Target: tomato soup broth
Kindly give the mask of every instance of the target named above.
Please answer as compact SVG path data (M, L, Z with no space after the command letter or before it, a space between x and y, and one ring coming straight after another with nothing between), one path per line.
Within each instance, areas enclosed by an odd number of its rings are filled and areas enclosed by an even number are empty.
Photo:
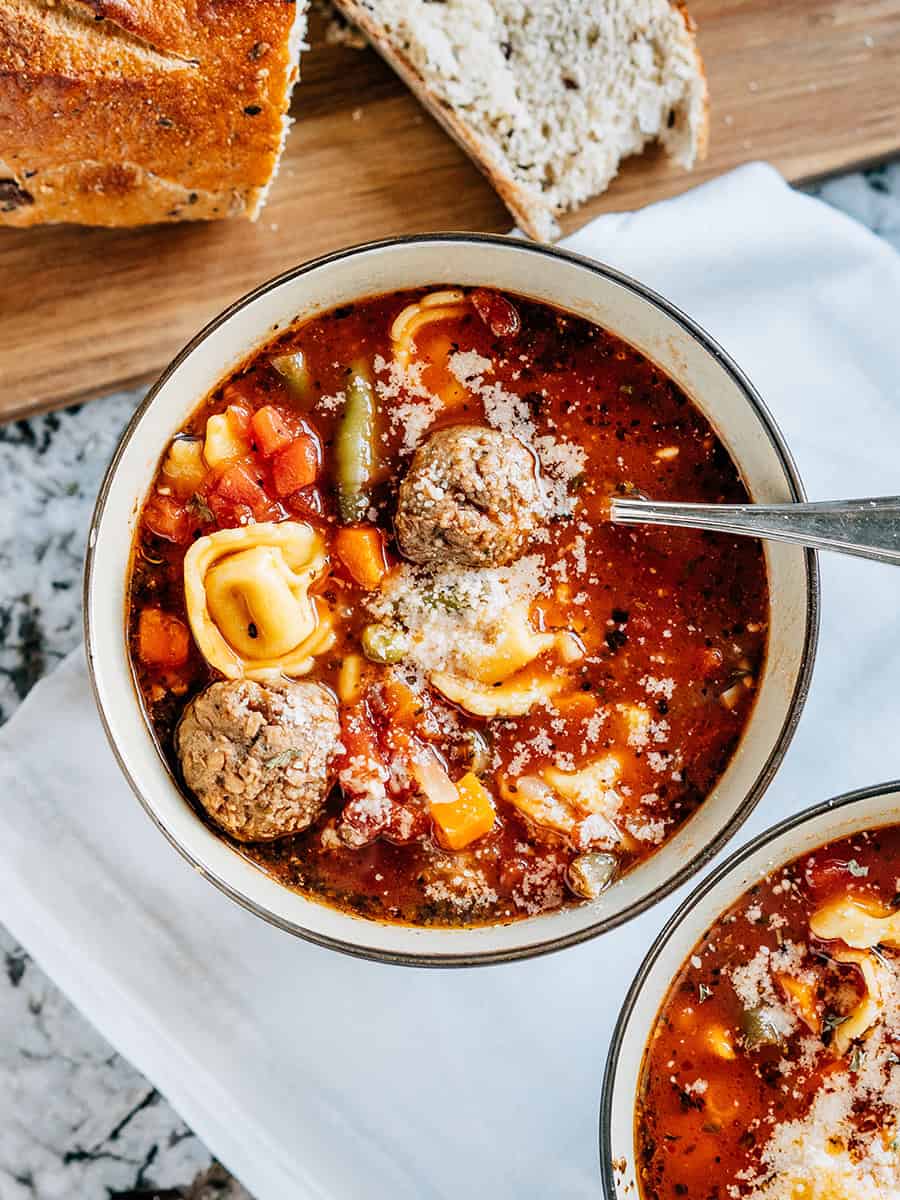
M781 868L751 890L707 931L673 985L657 1019L643 1066L636 1125L640 1185L645 1200L848 1200L900 1196L900 825L836 841Z
M660 499L739 503L749 499L732 460L702 414L657 366L603 328L545 305L483 289L431 289L374 297L315 317L273 341L203 402L167 450L139 520L130 585L129 639L140 694L160 747L201 813L243 854L288 886L337 906L383 920L442 926L507 921L590 899L670 837L702 803L732 756L750 714L766 648L768 601L764 556L758 543L705 532L615 527L607 520L610 495L644 493Z

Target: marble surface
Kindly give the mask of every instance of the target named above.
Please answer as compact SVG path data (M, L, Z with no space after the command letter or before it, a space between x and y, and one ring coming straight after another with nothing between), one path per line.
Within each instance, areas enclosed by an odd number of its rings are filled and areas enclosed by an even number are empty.
M246 1192L222 1169L161 1096L76 1011L41 970L0 925L0 1200L152 1200L250 1200ZM130 391L0 429L0 722L7 719L35 683L81 640L81 570L88 520L100 478L140 393ZM900 167L899 163L860 174L847 175L810 190L858 219L900 249Z

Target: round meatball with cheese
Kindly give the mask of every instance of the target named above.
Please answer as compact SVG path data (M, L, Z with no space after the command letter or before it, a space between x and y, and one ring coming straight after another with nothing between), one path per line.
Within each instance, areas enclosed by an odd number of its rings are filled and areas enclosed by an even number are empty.
M418 564L456 564L474 567L497 566L511 562L523 552L531 536L545 519L544 504L534 456L518 439L490 428L477 426L455 426L437 431L417 450L400 488L395 527L402 554Z
M185 781L214 822L236 839L249 842L269 840L301 832L311 824L321 812L334 777L333 762L340 747L340 727L337 704L329 691L317 683L287 681L265 685L245 679L213 683L189 702L175 732L175 744Z

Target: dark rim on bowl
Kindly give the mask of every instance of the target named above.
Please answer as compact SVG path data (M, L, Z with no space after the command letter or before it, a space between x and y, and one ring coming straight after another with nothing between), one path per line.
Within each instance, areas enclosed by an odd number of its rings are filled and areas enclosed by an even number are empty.
M805 551L807 616L800 672L777 743L734 815L713 839L688 860L673 876L625 909L573 933L513 949L467 953L416 954L364 947L323 935L262 909L202 864L166 829L142 794L115 743L100 699L90 609L96 542L112 482L122 456L155 397L172 374L224 321L273 289L337 261L378 250L424 243L494 245L539 257L563 259L634 292L667 315L727 371L758 418L783 467L795 502L807 499L794 459L767 406L745 374L721 346L701 327L664 297L618 270L567 250L497 235L451 232L390 238L364 243L318 257L276 276L240 298L212 320L175 356L153 385L129 421L104 476L90 523L83 584L84 635L89 676L94 698L110 747L131 789L155 825L192 867L238 904L269 923L313 943L359 957L402 965L446 967L465 967L526 959L575 945L616 928L653 906L702 869L738 830L764 794L791 743L809 691L818 640L820 584L816 552Z
M732 854L694 889L667 921L647 952L627 993L614 1028L608 1052L601 1093L599 1124L599 1148L602 1183L606 1200L618 1200L613 1163L612 1128L613 1100L620 1055L635 1005L648 977L676 931L698 905L720 882L754 854L783 835L820 818L856 804L881 797L900 790L900 779L841 794L791 816L764 831ZM646 1032L642 1054L652 1030L652 1025ZM789 857L770 867L767 872L775 870ZM666 996L660 995L657 1013ZM635 1193L634 1200L640 1200L639 1194Z

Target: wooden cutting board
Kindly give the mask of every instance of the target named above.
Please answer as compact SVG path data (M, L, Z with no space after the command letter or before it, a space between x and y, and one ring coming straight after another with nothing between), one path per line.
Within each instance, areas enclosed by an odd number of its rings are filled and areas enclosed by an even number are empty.
M312 256L338 247L392 234L453 229L505 231L511 220L485 180L418 105L372 51L323 45L311 31L316 48L304 56L294 107L297 121L272 196L257 225L239 222L110 231L63 227L0 231L0 420L23 416L151 379L190 336L227 304L268 277ZM709 159L690 175L673 167L656 151L629 162L608 193L563 221L567 233L602 211L632 208L672 195L748 160L767 159L794 181L807 181L856 165L876 163L900 152L900 0L692 0L713 100Z

